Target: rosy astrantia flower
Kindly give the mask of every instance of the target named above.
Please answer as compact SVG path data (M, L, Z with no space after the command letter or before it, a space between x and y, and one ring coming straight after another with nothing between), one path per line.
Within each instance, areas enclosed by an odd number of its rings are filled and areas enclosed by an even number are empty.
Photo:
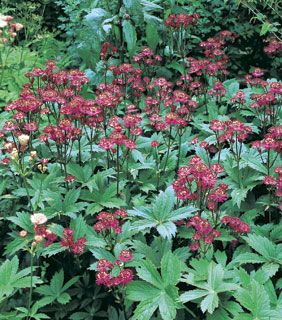
M32 223L35 225L39 225L43 224L47 222L47 218L45 214L41 213L34 213L30 218Z

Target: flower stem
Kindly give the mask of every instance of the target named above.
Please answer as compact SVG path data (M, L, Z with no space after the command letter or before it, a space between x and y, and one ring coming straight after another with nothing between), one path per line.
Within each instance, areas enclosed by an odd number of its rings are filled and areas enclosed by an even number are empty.
M117 186L116 193L118 197L119 194L119 177L120 173L119 170L120 172L119 159L119 145L117 145L117 151L116 162L117 178L117 184L116 188Z
M30 288L29 292L28 307L28 320L31 319L30 313L31 313L32 298L33 290L33 266L34 258L34 254L35 253L31 252L30 259Z
M166 168L170 152L171 142L171 135L172 127L170 126L168 141L168 144L166 157L164 165L163 172L167 171L166 170Z

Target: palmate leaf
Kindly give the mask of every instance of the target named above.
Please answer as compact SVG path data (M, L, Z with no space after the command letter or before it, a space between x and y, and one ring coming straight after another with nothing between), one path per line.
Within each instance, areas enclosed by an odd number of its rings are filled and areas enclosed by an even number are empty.
M156 198L151 207L142 207L136 208L128 211L129 215L141 218L136 221L132 222L132 227L140 231L153 228L156 228L160 235L164 238L171 239L175 235L176 231L176 225L172 222L179 220L189 217L196 211L196 207L189 206L175 210L173 210L175 199L175 195L172 187L168 187L164 192L162 190Z
M133 301L140 301L151 300L156 297L159 293L159 289L149 283L143 282L145 281L135 281L133 282L127 286L127 298Z
M98 190L91 192L87 190L83 190L82 189L80 198L85 201L91 202L95 203L90 205L87 210L87 213L91 213L89 214L95 213L101 210L105 207L106 208L119 208L125 205L124 200L117 197L116 194L116 184L113 183L108 186L105 183L101 186L98 185ZM93 208L93 211L90 209Z
M240 209L241 203L247 198L248 192L252 190L255 186L261 183L261 174L250 167L246 167L238 169L231 156L227 158L224 162L224 166L225 170L228 175L227 177L223 179L224 183L228 184L229 188L231 192L232 201L234 205L236 204Z
M81 215L74 219L72 220L70 224L70 227L73 231L74 229L74 239L76 240L81 237L84 237L87 231L88 227L85 220L82 215Z
M200 289L191 290L184 293L180 296L180 301L184 303L202 298L200 305L201 309L203 313L207 312L213 314L214 310L219 307L219 294L225 292L229 292L234 291L238 289L238 285L234 283L229 282L226 278L225 271L222 265L211 262L208 267L207 273L207 277L206 281L200 280L199 282L194 275L188 275L184 281Z
M167 320L173 320L176 316L176 311L179 305L177 301L178 297L178 290L176 286L180 278L182 270L182 263L176 256L169 251L163 257L161 261L161 273L159 273L155 265L149 260L142 261L138 264L137 271L137 275L145 281L134 281L127 285L126 290L128 300L136 301L140 301L140 303L135 310L132 319L140 320L149 319L158 308L162 319Z
M30 286L30 268L28 268L18 271L19 263L18 257L16 256L11 260L6 260L0 267L0 302L14 293L17 289L22 288L26 288ZM38 277L33 276L33 286L41 282Z
M45 193L44 191L43 195L45 196L45 200L47 201L50 206L45 209L45 213L50 217L55 215L59 213L65 215L69 216L72 218L76 218L76 214L75 213L80 211L84 209L87 204L88 203L82 202L77 202L79 198L81 189L77 188L79 189L73 189L68 191L64 196L57 192L52 192L50 191Z
M92 175L92 169L90 165L87 165L83 167L78 164L74 163L72 163L67 166L67 172L72 175L75 176L77 182L83 183L87 183Z
M52 278L50 282L50 285L43 285L37 288L36 292L41 294L45 296L44 298L48 298L49 303L50 303L56 300L61 304L65 304L69 302L71 298L69 294L65 291L68 289L79 280L79 276L76 276L71 279L66 283L64 285L64 272L65 271L61 270L60 271L55 273Z
M139 265L140 265L137 269L137 274L139 277L140 278L151 284L157 288L161 290L165 287L164 286L161 276L156 269L156 268L153 263L149 260L143 260L145 261L141 261Z
M30 219L31 214L29 213L22 212L18 212L17 211L16 216L8 217L7 219L12 222L16 225L23 229L28 231L31 232L33 231L33 227L32 223Z
M277 264L278 265L282 266L282 259L281 244L276 245L276 244L267 238L260 235L250 234L246 240L247 242L252 249L256 251L256 253L247 252L238 255L231 263L231 265L239 265L249 263L253 264L256 263L264 263L264 268L273 264L276 265L274 268L277 268Z
M143 301L139 303L134 312L134 314L132 318L130 319L135 320L150 320L154 312L157 310L158 306L159 294L152 299Z
M250 246L256 251L264 257L268 259L276 259L278 253L276 249L277 247L278 246L265 237L258 235L252 234L248 237L247 241Z
M272 309L271 309L269 297L263 285L260 284L254 280L252 280L249 286L245 288L239 288L234 295L237 301L246 309L251 313L252 319L263 320L276 320L280 319L278 312Z
M247 165L253 169L263 174L263 175L267 175L267 169L262 163L261 156L257 150L253 148L251 148L247 150L243 153L242 158L242 163Z

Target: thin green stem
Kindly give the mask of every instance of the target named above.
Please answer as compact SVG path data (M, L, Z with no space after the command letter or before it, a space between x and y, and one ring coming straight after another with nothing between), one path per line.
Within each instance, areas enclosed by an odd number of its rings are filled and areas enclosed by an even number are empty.
M170 126L169 133L168 141L168 145L167 152L164 164L163 172L167 171L166 170L166 168L168 160L170 154L171 142L171 136L172 126Z
M34 254L35 253L31 252L30 257L30 286L28 302L28 320L31 319L31 308L32 302L33 286L33 268L34 258Z
M119 194L119 184L120 172L119 157L119 145L117 145L116 161L117 178L116 193L118 197Z

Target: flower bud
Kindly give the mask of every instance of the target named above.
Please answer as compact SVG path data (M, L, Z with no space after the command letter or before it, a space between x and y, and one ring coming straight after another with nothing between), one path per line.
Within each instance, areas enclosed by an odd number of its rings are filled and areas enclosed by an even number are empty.
M37 243L41 243L42 242L44 238L42 236L38 235L37 234L34 238L34 241Z
M37 156L37 152L35 151L31 151L30 154L29 160L31 161L35 159Z
M18 158L18 152L16 148L13 148L12 152L11 153L11 157L13 160L17 160Z
M37 246L37 242L33 241L31 245L32 248L35 248Z
M24 26L20 23L15 23L15 25L14 26L16 31L21 31L19 30L23 29Z
M3 148L8 152L11 152L13 149L13 144L10 142L5 143L3 144Z
M41 173L42 173L46 172L47 168L47 166L41 164L40 163L37 167Z
M25 238L27 235L27 231L26 230L22 230L19 232L19 236L23 238Z

